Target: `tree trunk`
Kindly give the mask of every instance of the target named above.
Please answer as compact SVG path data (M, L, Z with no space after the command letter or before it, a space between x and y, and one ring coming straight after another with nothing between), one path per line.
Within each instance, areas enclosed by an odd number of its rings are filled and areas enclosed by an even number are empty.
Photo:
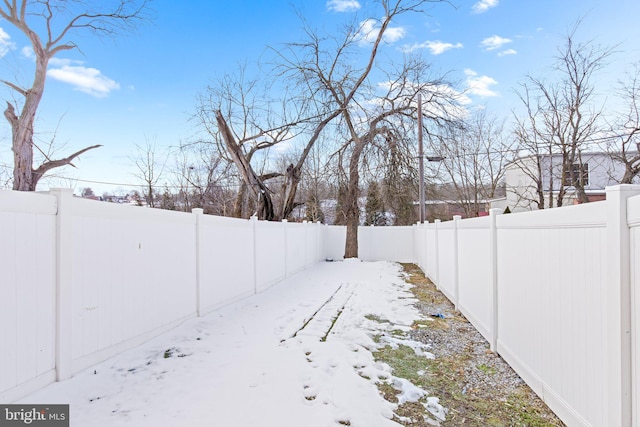
M250 188L257 199L258 207L258 218L270 221L274 219L274 210L269 190L259 178L246 158L243 154L240 146L236 142L230 129L220 111L215 112L218 126L228 151L241 174L246 185Z
M354 148L350 159L349 168L349 181L347 190L345 207L346 215L346 237L344 258L358 258L358 229L360 221L360 211L358 203L359 193L359 168L360 158L364 148L364 141L358 140L354 142Z
M12 148L14 155L14 176L13 189L20 191L35 191L37 181L33 175L33 126L35 115L43 94L46 77L46 71L49 59L48 54L41 49L35 50L36 56L36 67L34 79L32 86L29 90L23 90L15 86L9 86L24 96L24 104L18 117L12 104L7 101L7 108L4 113L11 126L12 132Z
M34 46L36 53L36 68L34 81L31 88L25 91L14 85L9 84L10 87L24 96L24 104L19 116L17 116L13 105L8 102L4 114L11 127L12 133L12 150L14 154L14 175L13 190L22 191L35 191L40 178L51 169L66 165L70 165L74 158L89 150L101 146L96 145L82 149L63 159L57 160L46 159L38 168L33 169L33 126L36 113L44 91L46 75L46 70L49 58L49 54L41 49L36 51Z
M631 184L633 183L633 179L638 175L638 171L633 168L631 162L627 162L626 164L625 162L625 171L623 176L620 182L622 184Z
M14 159L13 182L13 190L22 191L31 191L35 190L36 183L33 182L33 147L32 143L33 137L33 117L29 117L24 114L26 104L20 117L16 116L14 106L8 102L4 114L11 126L12 134L12 148Z
M281 212L278 212L277 219L287 219L292 212L296 205L295 200L298 185L301 179L301 172L300 168L291 164L286 171L285 182L283 185L283 200Z
M233 210L232 217L239 218L243 218L243 208L245 203L246 187L246 183L242 182L237 193L234 204Z

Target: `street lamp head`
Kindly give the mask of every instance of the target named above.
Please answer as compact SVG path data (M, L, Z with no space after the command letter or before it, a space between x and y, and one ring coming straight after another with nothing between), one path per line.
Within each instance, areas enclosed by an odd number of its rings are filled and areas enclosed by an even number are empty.
M442 156L427 156L426 159L430 162L440 162L444 160L446 158Z

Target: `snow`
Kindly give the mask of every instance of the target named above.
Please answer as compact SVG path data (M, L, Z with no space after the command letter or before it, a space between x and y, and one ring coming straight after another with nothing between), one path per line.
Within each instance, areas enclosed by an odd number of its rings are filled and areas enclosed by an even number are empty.
M68 380L50 385L17 403L70 403L71 426L315 426L322 427L346 424L353 426L398 426L392 419L396 405L384 400L378 391L375 382L386 381L398 389L401 401L415 401L428 395L428 390L422 390L404 379L394 377L389 366L375 361L371 353L379 346L404 344L412 347L419 356L432 357L423 344L392 336L391 331L408 329L419 316L407 283L402 280L400 267L395 263L349 261L321 263L282 282L261 293L198 318L189 320L173 330L78 374ZM424 418L431 414L442 421L446 413L434 397L428 397ZM378 345L372 337L386 333Z
M439 404L439 398L431 396L427 398L427 403L423 403L423 406L440 421L445 421L447 412L446 408ZM425 420L430 419L427 417L425 417Z

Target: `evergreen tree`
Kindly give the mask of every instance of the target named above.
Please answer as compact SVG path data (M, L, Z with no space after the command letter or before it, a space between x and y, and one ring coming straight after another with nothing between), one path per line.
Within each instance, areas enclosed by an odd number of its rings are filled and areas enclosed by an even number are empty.
M338 187L337 196L337 200L335 208L335 218L333 224L336 225L346 225L346 219L345 202L347 187L346 185L341 183Z
M386 179L383 184L383 198L385 206L394 214L394 225L410 225L415 224L418 219L418 207L414 206L414 201L417 197L414 196L415 191L414 186L409 178L399 178L396 180Z
M365 220L365 225L383 226L387 224L385 211L381 196L379 187L377 182L374 181L369 184L365 208L366 219Z
M169 189L166 185L160 201L160 207L161 209L170 210L176 210L175 195L172 194Z

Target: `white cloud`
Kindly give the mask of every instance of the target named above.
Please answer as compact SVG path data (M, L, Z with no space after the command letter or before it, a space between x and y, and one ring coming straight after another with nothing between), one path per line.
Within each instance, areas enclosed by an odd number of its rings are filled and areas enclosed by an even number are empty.
M437 41L425 41L424 43L416 44L409 46L410 45L403 46L402 50L407 53L420 49L428 49L432 55L439 55L451 49L456 49L463 48L463 44L459 43L454 44L445 42Z
M355 11L361 8L360 3L356 0L329 0L327 3L327 8L335 12L346 12Z
M462 119L468 115L467 106L473 103L472 101L466 94L459 91L448 85L433 85L427 88L427 91L438 94L446 98L450 98L455 101L452 103L427 102L423 104L423 112L425 115L438 116L448 115Z
M35 61L35 54L32 47L30 46L25 46L21 49L21 53L25 58L30 59Z
M368 20L361 22L358 37L361 43L371 43L375 41L380 28L377 24L377 21L373 19L368 19ZM407 31L402 27L387 27L383 37L384 42L393 43L403 38Z
M9 51L14 50L16 47L15 43L12 41L10 35L3 30L5 29L0 28L0 57L4 57L5 55L9 53Z
M59 81L70 84L77 90L91 95L97 97L105 97L112 91L120 88L119 84L106 76L102 75L100 71L94 68L90 68L79 65L72 65L68 64L61 64L60 68L51 68L47 71L47 75L52 78Z
M485 12L489 9L497 6L499 2L499 0L480 0L473 5L472 8L473 13L479 14Z
M503 51L502 51L498 53L498 56L502 56L513 55L517 54L517 51L513 49L508 49Z
M489 51L495 50L500 48L506 44L513 42L511 39L505 38L495 35L493 36L486 38L480 43L484 50Z
M60 58L54 57L49 60L49 66L60 67L74 65L82 65L83 61L78 60L74 60L65 58Z
M494 79L487 76L478 76L478 73L470 69L466 69L464 72L467 77L466 84L467 82L467 88L466 93L482 97L494 97L499 95L498 93L490 89L490 87L499 83Z

